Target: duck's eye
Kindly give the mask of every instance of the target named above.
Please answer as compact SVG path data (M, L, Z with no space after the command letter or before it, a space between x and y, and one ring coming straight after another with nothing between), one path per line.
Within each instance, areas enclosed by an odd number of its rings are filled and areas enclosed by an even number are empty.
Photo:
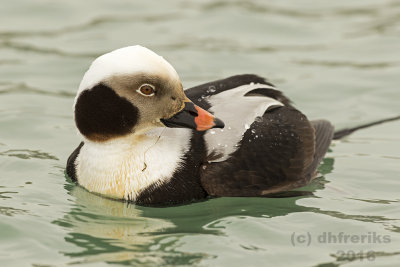
M145 96L152 96L156 93L155 92L154 86L153 86L149 84L144 84L140 86L140 87L137 91L141 94Z

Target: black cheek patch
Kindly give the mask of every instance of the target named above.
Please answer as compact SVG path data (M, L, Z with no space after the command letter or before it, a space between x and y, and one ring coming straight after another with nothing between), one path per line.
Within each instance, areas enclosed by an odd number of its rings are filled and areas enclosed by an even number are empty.
M139 113L138 109L126 99L118 95L110 87L100 84L92 88L93 89L83 91L78 98L75 107L75 122L80 132L89 139L100 141L103 141L113 137L128 134L132 128L138 121Z

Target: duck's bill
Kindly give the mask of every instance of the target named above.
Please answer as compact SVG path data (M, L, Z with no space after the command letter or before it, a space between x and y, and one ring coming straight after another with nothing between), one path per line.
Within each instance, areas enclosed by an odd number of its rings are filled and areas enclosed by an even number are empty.
M161 119L161 121L165 126L173 128L189 128L194 129L198 131L204 131L213 128L222 128L225 126L222 120L215 118L212 114L205 110L199 107L192 102L185 102L185 105L183 109L172 117L168 119Z

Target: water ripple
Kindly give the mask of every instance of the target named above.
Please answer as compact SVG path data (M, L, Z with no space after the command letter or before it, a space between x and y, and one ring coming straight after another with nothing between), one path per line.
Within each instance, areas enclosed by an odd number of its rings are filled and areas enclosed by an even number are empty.
M361 29L353 31L345 35L348 37L356 37L354 38L362 37L370 35L376 35L376 33L384 33L388 32L399 33L398 28L400 21L400 12L398 12L394 14L382 14L381 17L376 18L371 21L368 26L362 26Z
M0 38L4 39L8 39L22 37L52 37L64 35L70 33L78 32L100 26L103 24L119 22L160 22L169 20L173 20L181 17L180 13L171 13L167 14L149 15L142 16L138 15L132 16L103 16L95 18L89 21L82 24L69 26L53 30L31 31L6 31L0 32Z
M214 2L203 4L200 8L205 11L220 9L226 9L226 7L232 6L240 8L249 11L259 13L269 13L276 14L293 17L321 17L321 14L317 12L313 12L309 10L307 11L300 11L296 9L281 8L257 4L253 2L249 1L214 1Z
M3 40L5 41L0 42L0 47L9 48L17 50L26 51L44 54L50 54L68 57L76 57L80 58L84 57L91 58L96 57L100 54L94 53L73 53L53 48L54 49L47 48L43 48L35 46L29 44L25 44L21 42L17 42L8 40Z
M397 219L388 218L384 216L365 215L353 214L346 214L338 211L334 211L324 210L317 208L312 208L311 210L317 213L323 214L334 217L334 218L345 219L349 219L364 222L381 223L389 221L397 221Z
M303 65L312 65L330 67L350 67L360 69L378 69L391 67L400 65L400 62L379 62L359 63L351 61L334 61L324 60L320 61L312 60L294 60L295 63Z
M5 199L10 198L12 197L5 195L8 194L16 194L19 192L11 191L3 191L1 192L0 193L0 199Z
M191 49L205 51L209 50L213 52L220 51L242 51L250 53L267 52L294 51L303 51L308 52L311 50L319 50L328 48L326 44L308 44L298 45L294 44L292 45L288 44L272 45L261 45L245 43L241 43L233 39L202 38L198 38L192 37L188 42L169 43L168 45L164 45L158 46L167 49L172 50L187 49ZM181 38L182 41L186 38Z
M384 10L385 5L370 5L367 7L335 7L323 6L323 8L306 9L302 10L295 6L291 7L283 7L273 6L271 3L265 4L256 3L252 1L214 1L209 3L203 4L198 8L200 8L205 11L222 9L226 9L228 7L235 7L252 12L257 13L264 13L276 15L286 16L292 18L294 17L299 18L319 18L329 16L336 17L341 16L348 17L354 15L375 16L381 13L381 10ZM392 3L389 3L388 6L392 6Z
M48 91L30 86L24 83L20 83L16 84L4 82L0 82L0 94L24 93L32 93L40 95L46 95L62 97L69 97L67 98L75 97L76 94L71 92L65 91L59 91L51 92L53 91Z
M0 206L0 214L7 216L13 216L19 214L25 214L29 212L27 210L12 208L13 207L8 207Z
M1 152L0 151L0 156L4 156L15 157L22 159L34 159L32 158L40 159L59 160L58 158L48 153L39 151L40 150L31 150L23 149L19 150L13 149L15 150L9 150Z
M377 204L390 204L397 203L400 201L398 200L392 200L376 199L366 199L352 198L348 198L351 199L356 200L358 201L370 203Z

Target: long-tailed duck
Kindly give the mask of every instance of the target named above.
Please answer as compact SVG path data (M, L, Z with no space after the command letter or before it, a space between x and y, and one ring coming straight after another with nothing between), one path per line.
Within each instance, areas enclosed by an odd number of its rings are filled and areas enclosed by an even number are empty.
M213 196L265 196L305 185L317 175L317 168L328 149L334 134L334 127L326 120L309 121L306 116L292 106L290 100L265 79L255 75L238 75L204 84L185 90L175 69L163 58L150 50L141 46L130 46L113 51L97 58L83 77L74 104L75 122L83 141L68 159L67 174L80 185L88 190L111 198L127 200L140 204L164 204L181 203Z

